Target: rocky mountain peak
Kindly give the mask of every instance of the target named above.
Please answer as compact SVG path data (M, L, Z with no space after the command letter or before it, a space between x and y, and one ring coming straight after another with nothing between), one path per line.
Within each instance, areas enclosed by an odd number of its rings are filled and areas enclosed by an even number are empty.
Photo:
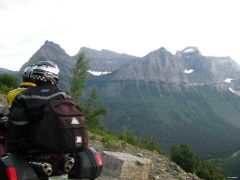
M28 62L27 62L21 67L20 71L21 71L29 64L33 64L39 61L52 61L60 66L61 66L67 62L64 61L69 61L69 59L74 59L67 54L66 53L64 49L63 49L57 44L51 41L49 41L47 40L40 48L36 53L35 52L31 58L30 58Z
M66 53L59 45L54 43L54 42L49 41L45 41L45 42L37 52L30 58L28 62L27 62L21 67L20 72L21 72L30 64L34 64L38 62L39 61L51 61L55 63L59 66L60 70L60 88L63 89L67 89L68 85L69 84L65 82L68 82L70 77L71 77L72 73L71 73L73 68L76 61L75 57L72 57L67 54Z
M85 47L80 48L80 52L83 52L89 61L90 70L92 71L99 72L112 72L118 69L123 65L134 59L137 59L138 57L125 54L122 54L118 53L108 50L104 49L100 50L97 50Z
M150 58L148 57L162 57L173 56L173 54L172 54L163 47L160 48L156 50L151 52L144 57Z
M196 47L191 46L187 47L180 52L185 53L192 53L190 54L194 53L201 54L198 48Z
M118 55L118 53L108 50L103 49L101 50L97 50L85 47L81 47L80 49L81 50L79 51L84 53L86 57L91 58L97 58L101 56L102 57L107 58Z
M83 52L87 58L91 59L94 58L106 58L110 59L115 58L122 58L120 59L126 58L130 59L137 58L139 57L133 56L126 54L123 53L123 54L112 51L105 49L97 50L85 47L81 47L79 52Z
M184 58L188 57L188 58L192 56L201 56L201 53L197 47L191 46L189 46L187 47L181 51L177 51L175 55L178 57L184 57Z
M43 44L39 50L40 52L42 51L47 52L51 52L51 51L60 53L64 53L64 54L66 53L64 49L63 49L57 44L51 41L46 40L44 44Z

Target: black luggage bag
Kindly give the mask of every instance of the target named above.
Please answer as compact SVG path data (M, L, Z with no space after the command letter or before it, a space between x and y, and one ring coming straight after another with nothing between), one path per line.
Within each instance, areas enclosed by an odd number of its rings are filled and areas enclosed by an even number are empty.
M102 160L100 155L97 151L90 147L87 148L87 149L83 151L76 154L75 159L76 163L73 170L71 174L69 174L69 177L74 179L94 179L100 176L102 172L102 166L103 168Z

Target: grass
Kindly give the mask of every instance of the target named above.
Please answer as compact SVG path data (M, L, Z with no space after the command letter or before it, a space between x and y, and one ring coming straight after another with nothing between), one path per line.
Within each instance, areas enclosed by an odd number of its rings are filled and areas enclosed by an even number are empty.
M90 139L98 139L103 143L104 147L105 148L111 150L116 150L123 149L125 148L127 144L144 149L145 149L156 152L162 155L167 156L167 154L162 150L161 150L159 145L153 140L149 140L130 135L127 131L126 131L122 133L118 133L112 132L103 128L95 128L89 130L91 135L90 134Z

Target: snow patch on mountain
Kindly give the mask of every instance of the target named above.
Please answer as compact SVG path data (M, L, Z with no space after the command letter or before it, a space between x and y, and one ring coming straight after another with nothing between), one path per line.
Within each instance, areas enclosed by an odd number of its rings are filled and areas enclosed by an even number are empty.
M235 157L240 156L240 151L238 151L234 153L233 154L231 157Z
M235 91L231 88L229 88L229 92L230 91L235 94L237 94L236 91Z
M106 72L108 71L103 72L97 71L88 70L87 72L95 76L99 76L111 73L112 72Z
M194 48L187 48L182 52L187 53L191 53L196 51L198 49Z
M193 72L195 70L191 69L187 70L189 69L185 69L184 72L185 74L189 74Z
M224 81L224 82L228 83L232 83L230 82L234 79L230 78L226 78Z

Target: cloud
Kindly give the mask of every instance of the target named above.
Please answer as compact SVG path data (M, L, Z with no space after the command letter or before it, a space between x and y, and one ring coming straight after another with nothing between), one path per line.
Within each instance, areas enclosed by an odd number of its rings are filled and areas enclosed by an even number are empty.
M10 52L23 53L27 56L16 57L17 60L21 58L22 64L28 60L41 46L47 39L60 45L68 54L73 55L77 53L80 47L84 46L96 49L109 49L121 53L125 53L139 56L143 56L156 49L163 47L173 53L188 46L195 46L199 48L203 55L225 56L229 56L240 61L240 55L238 45L240 41L238 18L240 15L238 8L238 0L223 0L219 1L197 0L194 1L190 0L129 0L59 0L0 0L0 20L1 24L0 33L0 42L1 54L0 59L6 59L5 55Z
M21 4L29 2L31 0L0 0L0 9L5 10L12 8L13 6L17 6Z

